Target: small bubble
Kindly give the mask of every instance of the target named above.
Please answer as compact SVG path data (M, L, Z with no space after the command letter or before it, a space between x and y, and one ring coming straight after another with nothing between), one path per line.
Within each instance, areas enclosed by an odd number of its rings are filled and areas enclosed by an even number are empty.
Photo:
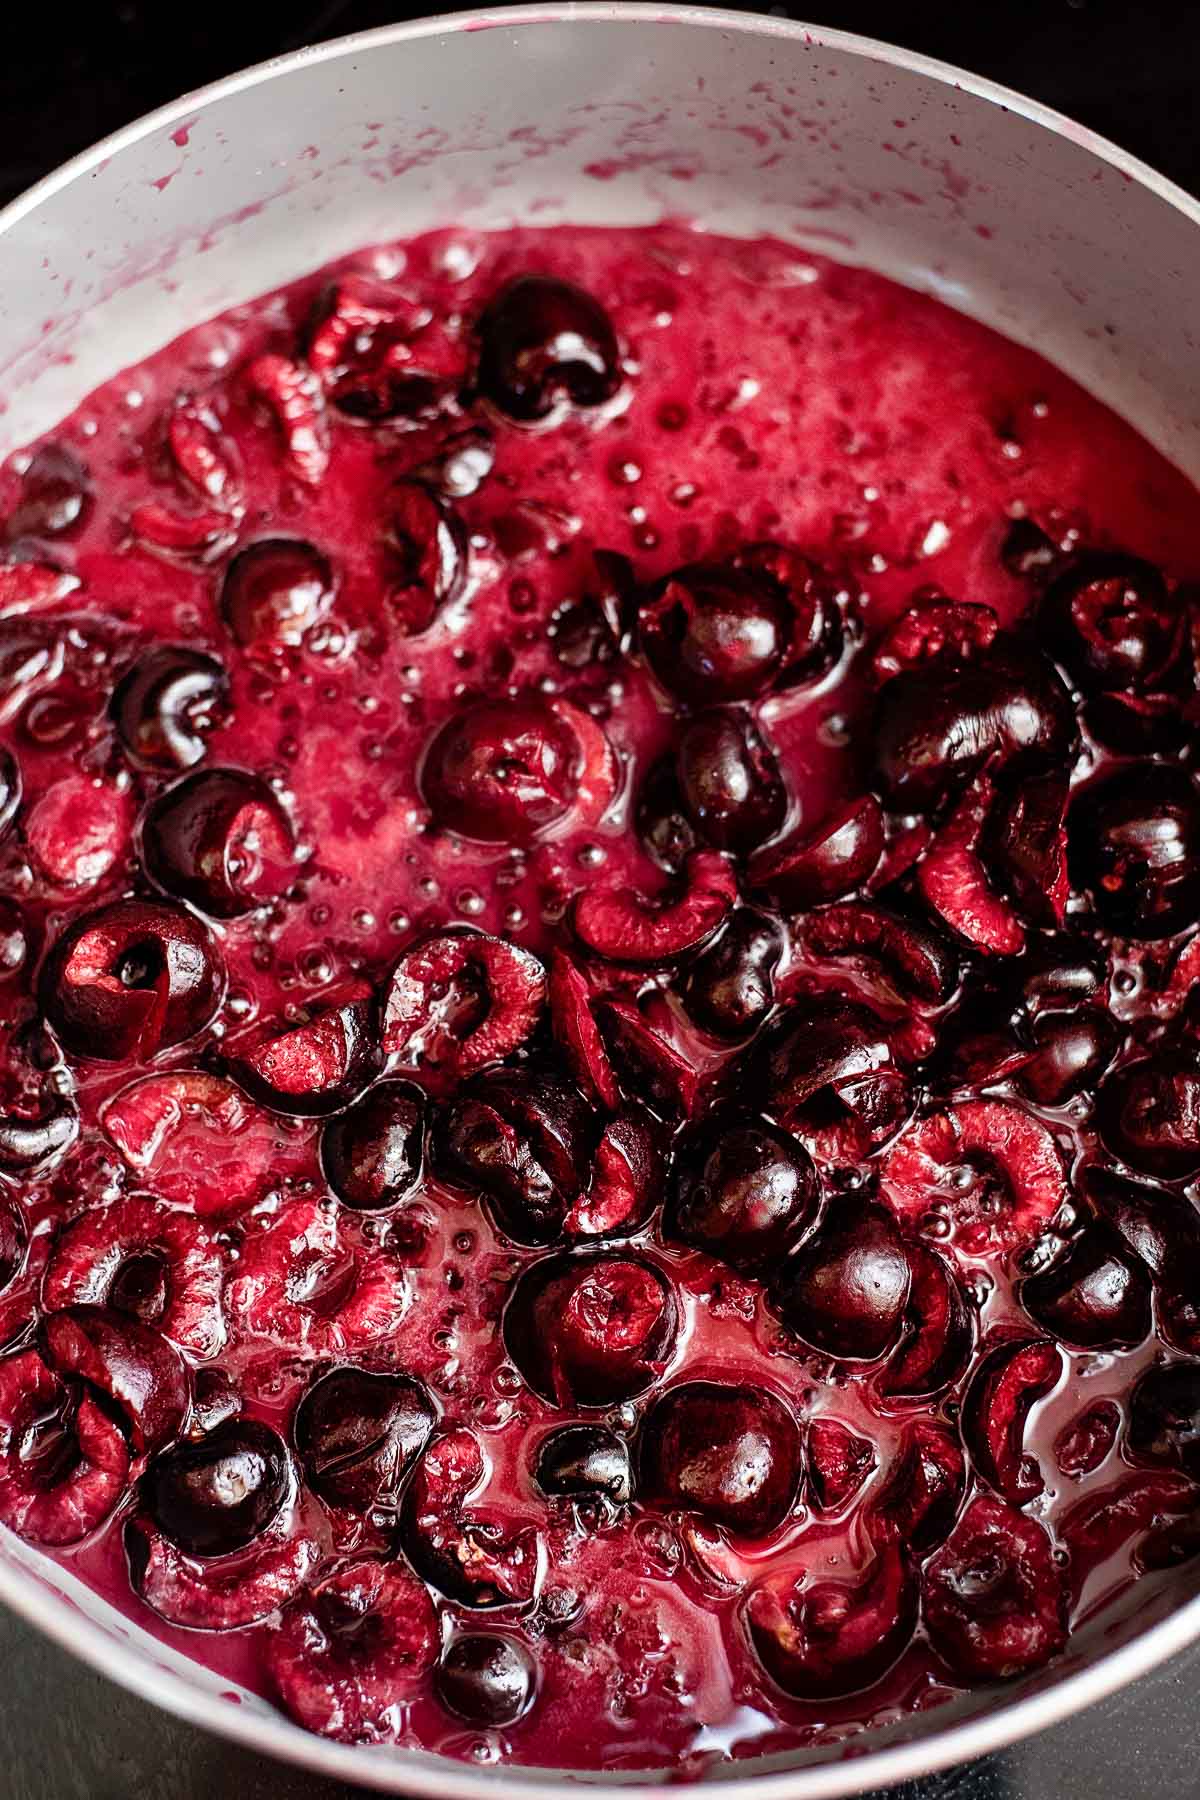
M410 916L402 911L397 911L390 914L387 922L389 930L396 934L402 934L410 928L411 922Z
M506 908L504 915L504 924L507 930L514 931L524 925L526 916L523 908L519 905L514 904Z
M484 912L486 904L483 896L473 889L464 889L456 897L455 904L458 911L468 917L477 917Z
M1122 996L1129 996L1135 991L1138 985L1137 976L1130 970L1119 970L1114 977L1113 985L1116 992Z
M607 861L607 852L601 845L594 843L586 843L579 848L576 853L576 860L582 868L596 868L601 866Z
M376 918L373 912L365 908L359 908L352 915L352 922L357 930L364 932L374 930L376 923Z

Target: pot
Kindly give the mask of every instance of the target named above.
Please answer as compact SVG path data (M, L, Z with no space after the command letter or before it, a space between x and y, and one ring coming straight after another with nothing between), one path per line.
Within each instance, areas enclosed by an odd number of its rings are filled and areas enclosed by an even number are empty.
M927 59L836 32L718 10L622 4L517 8L421 21L328 43L229 78L158 111L74 160L0 214L1 455L50 427L98 384L203 319L362 245L454 221L468 230L523 222L642 223L680 214L736 236L771 232L847 261L866 263L1035 347L1133 423L1193 478L1200 478L1200 362L1192 334L1200 303L1200 207L1183 192L1093 134L1017 95ZM1200 1636L1200 1566L1142 1581L1079 1631L1054 1666L1012 1686L983 1690L846 1743L716 1767L729 1800L817 1800L886 1785L998 1748L1099 1700ZM388 1792L462 1800L503 1792L511 1800L552 1800L605 1778L517 1768L485 1771L420 1752L352 1749L305 1734L260 1700L165 1647L28 1545L0 1532L0 1599L111 1678L191 1722L312 1771ZM670 1774L618 1777L626 1794L647 1794Z

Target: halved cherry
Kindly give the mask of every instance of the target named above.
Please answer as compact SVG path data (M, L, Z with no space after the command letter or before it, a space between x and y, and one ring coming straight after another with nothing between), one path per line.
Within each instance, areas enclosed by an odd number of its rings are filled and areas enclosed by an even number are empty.
M542 275L524 275L509 282L491 298L478 320L479 355L478 384L481 392L502 414L523 424L549 419L562 407L593 408L614 396L621 382L619 351L613 326L601 303L573 283Z
M1067 866L1066 810L1069 784L1065 769L1025 778L999 797L984 825L980 843L981 854L1028 921L1048 927L1062 927L1070 890Z
M254 358L241 373L250 396L263 405L272 417L283 446L285 471L304 486L319 486L328 468L329 452L324 414L324 397L319 383L310 370L282 354L267 351Z
M935 1004L948 1000L959 982L958 958L951 944L935 931L876 904L846 903L823 908L808 919L804 934L806 943L822 957L863 959L881 966L904 996Z
M1017 955L1025 944L1025 929L1014 909L990 879L980 846L995 797L991 782L984 776L970 788L938 833L916 869L919 892L937 916L973 949L997 956Z
M783 824L787 813L787 794L776 754L747 711L729 708L703 711L683 727L677 745L676 760L683 806L701 838L712 847L739 856L747 855L776 834Z
M1056 1464L1062 1473L1074 1479L1092 1472L1106 1460L1114 1445L1122 1423L1122 1414L1119 1406L1114 1400L1100 1400L1087 1407L1061 1431L1054 1444Z
M426 1113L425 1095L417 1085L396 1079L377 1082L354 1104L324 1125L320 1150L323 1174L341 1203L357 1211L374 1212L392 1209L411 1193L421 1177Z
M1060 1106L1077 1095L1091 1090L1112 1060L1121 1040L1121 1028L1107 1011L1095 1006L1062 1013L1041 1013L1030 1026L1033 1047L1013 1070L1013 1078L1021 1092L1041 1106Z
M477 1437L462 1427L434 1437L425 1450L407 1490L401 1514L401 1541L407 1558L422 1578L458 1604L479 1609L502 1607L525 1608L535 1599L540 1576L541 1546L536 1528L510 1518L502 1520L468 1505L484 1483L489 1469Z
M815 1350L841 1361L875 1361L890 1351L899 1338L908 1302L912 1276L910 1259L889 1212L873 1203L842 1199L833 1203L818 1229L776 1274L772 1303L789 1330Z
M630 1107L605 1122L595 1151L590 1182L565 1217L562 1228L569 1238L588 1239L627 1235L643 1226L661 1197L664 1169L661 1132L655 1120L640 1108Z
M724 564L693 564L675 571L653 587L637 611L640 646L656 677L669 692L694 705L709 705L754 698L770 686L783 668L791 644L792 618L785 593L770 576Z
M277 796L261 778L234 768L211 768L186 775L151 803L142 822L142 856L148 875L164 891L219 919L234 917L282 894L295 878L295 847L292 826Z
M744 1607L751 1645L770 1678L788 1695L814 1701L850 1694L872 1685L895 1662L911 1638L917 1623L918 1595L906 1558L895 1545L884 1546L858 1579L827 1579L803 1569L767 1576L752 1589Z
M661 1375L673 1356L679 1324L679 1307L668 1280L660 1269L642 1258L615 1251L548 1257L526 1269L513 1289L504 1317L504 1339L508 1353L535 1394L562 1406L612 1406L643 1392Z
M576 897L571 920L579 941L596 954L617 962L650 965L671 961L705 942L725 919L737 896L737 878L725 857L713 851L696 851L686 860L683 893L656 905L630 887L586 889Z
M957 1516L967 1485L966 1460L957 1434L940 1420L919 1417L905 1426L892 1463L870 1508L868 1531L874 1541L893 1542L902 1549L924 1553L947 1537Z
M193 1037L211 1021L221 998L225 975L215 940L203 924L180 906L128 898L79 917L54 944L41 973L39 991L43 1010L69 1054L113 1061L150 1056Z
M245 1549L224 1555L202 1556L185 1552L145 1513L135 1515L126 1526L125 1545L132 1587L142 1601L169 1624L201 1631L233 1631L260 1622L284 1606L316 1568L322 1556L317 1540L304 1529L279 1520Z
M1061 1350L1047 1338L1018 1338L991 1349L977 1364L963 1402L962 1429L975 1466L982 1478L1014 1505L1024 1505L1043 1491L1044 1480L1035 1458L1025 1452L1025 1426L1030 1409L1056 1386L1064 1370Z
M1200 1170L1200 1070L1191 1051L1167 1047L1145 1058L1122 1064L1105 1078L1097 1096L1096 1115L1100 1133L1107 1146L1138 1173L1173 1181L1191 1180Z
M845 634L842 607L848 593L829 572L792 546L771 541L759 541L739 548L732 557L733 567L774 583L786 597L791 613L791 630L785 665L776 685L781 689L789 689L816 681L836 663L842 651Z
M122 1430L97 1401L64 1383L32 1348L0 1361L0 1521L21 1537L35 1543L58 1546L76 1543L100 1527L126 1491L131 1454Z
M1129 1249L1119 1233L1104 1220L1096 1219L1088 1224L1049 1265L1022 1282L1020 1290L1021 1303L1038 1325L1066 1344L1092 1350L1112 1350L1132 1347L1144 1340L1151 1328L1151 1281L1149 1271Z
M80 1304L104 1306L153 1327L193 1357L204 1360L218 1353L225 1340L222 1292L226 1264L219 1244L198 1220L151 1197L137 1194L80 1214L58 1234L44 1279L43 1302L49 1311Z
M855 1432L841 1420L828 1415L819 1415L810 1421L807 1439L807 1461L808 1485L814 1504L821 1512L838 1513L853 1500L877 1465L877 1451L871 1441Z
M326 1502L361 1516L369 1514L385 1521L394 1518L403 1484L428 1441L438 1419L434 1403L426 1388L412 1376L342 1367L321 1375L303 1394L293 1417L292 1433L309 1486Z
M413 1296L405 1265L387 1248L370 1249L344 1236L334 1213L315 1201L303 1199L289 1202L257 1232L247 1235L225 1292L228 1315L248 1334L319 1354L352 1352L391 1336L407 1312Z
M222 664L207 653L185 647L159 646L141 655L113 690L109 712L127 754L142 767L173 772L193 767L205 755L205 737L228 713L230 694L228 678Z
M86 525L93 508L93 492L89 471L75 451L60 443L43 444L34 455L22 478L20 499L6 522L5 533L9 540L73 537Z
M459 1092L436 1122L433 1144L438 1173L452 1185L485 1195L501 1230L521 1244L548 1244L561 1237L567 1217L585 1190L595 1137L589 1112L577 1090L556 1075L524 1069L498 1070L485 1074Z
M466 837L490 843L527 843L559 822L575 803L584 767L584 749L569 721L540 695L517 699L483 700L452 717L431 740L420 770L421 789L438 825Z
M864 884L875 871L884 849L884 826L881 808L873 795L864 794L833 811L815 830L756 852L749 862L748 877L750 888L789 913L806 911L811 907L843 899Z
M264 537L246 546L230 561L223 580L220 599L222 615L237 644L258 659L276 658L300 647L306 635L326 616L333 602L336 583L329 559L307 540Z
M801 1439L793 1414L772 1393L699 1380L675 1386L655 1401L644 1420L640 1444L641 1497L670 1509L694 1511L740 1536L760 1537L773 1531L786 1519L794 1504L801 1471Z
M850 1164L870 1155L900 1128L912 1107L907 1080L897 1068L886 1028L869 1007L824 996L797 1000L750 1052L750 1079L761 1082L766 1109L803 1142L820 1164Z
M689 1017L700 1028L728 1042L750 1037L772 1010L775 1000L775 973L783 957L786 939L778 919L745 906L733 909L717 936L690 965L681 994Z
M944 1546L926 1564L921 1582L924 1618L933 1646L957 1678L980 1682L1013 1677L1041 1666L1062 1648L1067 1636L1065 1579L1046 1529L1001 1500L981 1495L971 1502Z
M608 999L597 1004L596 1015L607 1052L623 1090L640 1095L661 1118L674 1122L690 1117L697 1101L701 1077L688 1055L659 1029L635 1004L624 1000Z
M134 1451L152 1453L179 1435L190 1406L190 1383L187 1369L178 1351L158 1332L134 1317L101 1306L73 1305L45 1316L39 1334L43 1359L65 1381L82 1381L122 1418Z
M689 1130L677 1141L673 1163L672 1233L738 1269L750 1272L769 1271L803 1236L815 1220L820 1188L813 1162L802 1143L757 1116L724 1113Z
M1182 652L1185 612L1170 593L1162 573L1147 561L1117 551L1088 551L1074 559L1046 590L1037 621L1051 652L1084 691L1146 691L1161 683Z
M396 486L391 500L391 524L387 539L387 571L391 584L387 602L406 635L416 635L430 628L443 609L459 597L467 582L469 550L467 528L445 499L417 481L403 481Z
M618 1087L591 1005L591 993L587 978L566 952L556 949L550 955L548 997L552 1031L566 1058L571 1074L583 1089L610 1111L615 1111L620 1102Z
M428 1591L402 1563L358 1560L343 1564L292 1600L268 1643L267 1666L286 1711L305 1728L342 1742L358 1744L393 1743L404 1728L407 1705L436 1661L440 1642L438 1622Z
M51 609L78 589L81 585L78 577L51 564L30 560L0 561L0 615L8 617Z
M309 1133L286 1127L249 1101L230 1081L206 1071L184 1070L172 1074L150 1075L117 1092L101 1109L101 1125L138 1180L152 1187L157 1195L204 1218L236 1212L275 1182L300 1172L311 1154Z
M0 1114L0 1171L15 1178L27 1180L49 1173L73 1147L80 1135L80 1117L73 1093L65 1088L61 1073L50 1072L42 1083L40 1110L31 1115L16 1112Z
M501 1061L528 1040L540 1017L546 997L546 975L534 954L506 941L477 931L447 931L430 937L404 953L393 969L383 1007L383 1051L407 1069L451 1083L490 1063Z
M1166 1471L1127 1473L1097 1491L1088 1492L1066 1511L1057 1530L1069 1554L1071 1586L1077 1598L1089 1574L1134 1538L1143 1539L1171 1518L1194 1513L1200 1501L1200 1486L1184 1476Z
M62 777L25 807L23 829L26 845L37 867L53 885L68 888L94 888L126 864L131 846L135 804L127 775L114 782L80 773Z
M943 1390L962 1373L972 1348L972 1317L958 1280L945 1260L923 1244L915 1244L908 1248L913 1277L906 1313L905 1334L875 1383L880 1393L890 1400L929 1397Z
M229 1054L230 1072L253 1098L274 1111L302 1117L321 1116L339 1109L360 1094L378 1070L380 1060L374 991L366 981L350 979L315 997L298 1020L277 1030L278 1021L257 1030L249 1043L241 1042Z
M211 406L190 397L179 397L170 415L166 431L168 447L179 474L201 499L219 509L237 512L241 510L241 484L233 462L231 446L221 430L220 420Z
M991 606L953 600L937 594L920 597L888 626L876 645L871 662L876 679L885 683L897 676L943 660L950 664L962 664L990 648L999 630L999 617Z
M1173 1268L1188 1268L1200 1254L1200 1213L1189 1198L1149 1182L1131 1180L1104 1166L1092 1164L1082 1171L1082 1188L1103 1219L1113 1226L1133 1255L1157 1277L1163 1277Z
M1055 1138L1044 1123L1020 1107L1000 1100L965 1101L914 1121L890 1149L881 1170L881 1187L887 1203L903 1222L916 1230L941 1217L949 1221L956 1245L971 1255L1018 1249L1034 1242L1068 1196L1063 1163Z

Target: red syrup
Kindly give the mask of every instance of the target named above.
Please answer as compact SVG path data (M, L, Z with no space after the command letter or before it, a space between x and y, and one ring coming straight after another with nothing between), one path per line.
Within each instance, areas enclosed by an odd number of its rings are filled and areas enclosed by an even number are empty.
M0 659L4 1113L0 1129L0 1513L143 1627L332 1735L554 1767L688 1767L841 1738L1058 1655L1068 1630L1147 1567L1181 1561L1195 1543L1200 1329L1179 1270L1200 1238L1191 940L1200 912L1191 582L1200 574L1195 491L1129 428L1043 361L927 298L791 248L662 228L441 233L358 257L202 326L114 381L1 473Z

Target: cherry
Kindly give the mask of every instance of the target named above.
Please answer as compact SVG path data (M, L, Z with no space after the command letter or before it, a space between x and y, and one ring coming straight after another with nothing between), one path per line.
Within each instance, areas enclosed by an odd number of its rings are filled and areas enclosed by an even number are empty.
M1050 1538L1042 1526L1003 1501L980 1495L971 1502L944 1546L926 1563L922 1580L923 1615L933 1646L958 1679L985 1681L1015 1676L1041 1666L1062 1648L1066 1638L1066 1599L1064 1574L1055 1560Z
M76 453L62 444L46 443L36 452L23 475L21 497L6 523L5 532L9 540L74 537L85 527L93 509L93 494L89 473Z
M1105 960L1100 947L1086 939L1063 932L1039 934L1030 938L1020 959L1006 971L1017 983L1021 1002L1028 1012L1035 1016L1042 1011L1073 1007L1096 997L1102 992L1107 976Z
M435 736L427 749L420 773L421 788L439 826L483 842L526 844L559 822L574 804L583 769L583 753L576 734L545 700L530 696L520 699L484 700L451 718Z
M749 862L748 877L751 889L788 913L803 912L809 908L845 898L863 885L875 871L884 849L884 824L881 808L874 796L867 793L829 814L813 832L756 852Z
M696 851L687 859L682 892L655 905L629 886L588 888L577 895L571 917L575 933L584 946L596 954L618 962L654 964L671 961L704 943L725 920L737 895L736 877L724 857L713 851Z
M423 1091L408 1081L387 1080L376 1083L361 1099L324 1124L320 1150L323 1174L341 1203L357 1211L374 1212L393 1209L411 1193L421 1178L426 1107Z
M553 1243L562 1233L566 1216L584 1188L593 1139L590 1114L578 1091L555 1076L504 1070L482 1076L453 1101L435 1122L434 1152L437 1169L451 1184L487 1195L501 1229L521 1244Z
M1072 1240L1056 1261L1023 1282L1019 1296L1024 1307L1037 1323L1065 1343L1092 1350L1110 1350L1133 1347L1144 1340L1151 1328L1151 1284L1148 1270L1127 1250L1118 1232L1101 1221L1094 1221Z
M28 1239L28 1235L23 1216L13 1204L5 1203L0 1206L0 1293L7 1289L24 1265Z
M760 1084L767 1110L803 1141L820 1162L846 1163L861 1160L897 1131L909 1109L907 1084L893 1065L891 1048L883 1024L868 1007L824 997L797 1001L749 1052L748 1078Z
M877 1465L875 1446L838 1419L822 1415L813 1419L809 1425L807 1445L808 1485L814 1505L821 1512L838 1512L854 1498Z
M902 1328L912 1280L912 1263L889 1212L874 1203L843 1199L833 1204L816 1233L776 1272L771 1299L786 1327L805 1343L821 1353L843 1361L876 1361L894 1347Z
M1092 1089L1113 1058L1122 1036L1116 1021L1105 1011L1094 1008L1073 1013L1043 1013L1033 1022L1030 1033L1034 1049L1014 1074L1021 1091L1042 1107L1060 1106L1079 1094Z
M615 1507L627 1505L633 1496L633 1474L628 1441L607 1427L596 1425L574 1425L560 1428L542 1439L538 1449L534 1479L544 1494L580 1502L599 1501Z
M972 1317L957 1278L945 1260L923 1244L909 1245L912 1279L904 1336L877 1381L878 1391L890 1399L928 1397L940 1391L957 1378L968 1360L972 1345Z
M909 998L939 1004L951 998L959 982L959 959L951 943L935 929L876 904L844 903L823 908L808 920L805 935L808 946L822 957L859 959L880 967L900 993Z
M150 1056L196 1035L211 1021L221 998L225 975L213 937L204 925L182 907L129 898L78 917L52 947L38 980L42 1010L69 1054L111 1061Z
M159 888L218 919L233 918L283 893L294 877L294 841L291 823L273 790L259 777L233 768L212 768L186 775L151 803L142 822L142 854L147 873Z
M430 627L441 611L460 596L467 582L469 549L466 526L444 498L418 481L399 482L394 494L390 533L388 537L388 571L393 583L387 602L407 635L415 635Z
M438 1699L448 1711L482 1729L494 1729L514 1724L532 1705L537 1683L537 1668L528 1650L511 1638L492 1633L470 1633L454 1637L444 1651L433 1680Z
M948 1219L956 1241L970 1254L1019 1248L1034 1242L1068 1196L1061 1154L1053 1134L1043 1122L1017 1105L995 1100L964 1101L914 1121L890 1149L880 1172L884 1198L903 1223L916 1230L940 1218Z
M1174 603L1160 571L1142 559L1116 552L1090 552L1077 557L1048 587L1039 610L1039 629L1051 653L1083 691L1141 691L1155 686L1167 676L1180 651L1183 635L1184 610Z
M890 624L877 643L873 658L873 672L882 683L904 673L941 665L938 673L970 661L990 649L999 631L999 618L992 607L950 600L935 590L923 593Z
M1014 519L1007 529L1000 548L1000 560L1009 573L1020 579L1036 579L1050 572L1058 561L1061 553L1055 543L1032 518L1022 516Z
M302 1395L293 1418L292 1435L308 1484L324 1501L353 1513L388 1520L396 1515L401 1487L426 1445L438 1420L434 1404L425 1386L409 1375L340 1368L319 1377Z
M153 1460L143 1480L143 1498L158 1530L187 1554L204 1557L222 1555L246 1548L267 1530L291 1498L295 1481L285 1443L273 1429L257 1420L239 1417L227 1421L199 1440L184 1440Z
M985 772L965 791L917 866L916 879L919 892L934 914L971 948L996 957L1019 954L1025 943L1025 927L1015 907L1006 899L1001 886L985 860L984 848L995 805L995 791L990 777ZM1065 882L1060 883L1061 857L1054 878L1054 896L1065 902Z
M771 1269L815 1221L819 1186L811 1157L799 1141L761 1119L734 1114L689 1131L678 1143L674 1167L672 1227L684 1240L747 1273Z
M751 1645L770 1678L787 1694L807 1701L851 1694L872 1685L894 1663L913 1634L917 1620L917 1590L904 1555L895 1545L884 1546L858 1579L827 1579L803 1568L767 1577L752 1589L744 1609Z
M678 743L677 758L680 792L685 811L702 839L713 847L744 857L780 830L787 812L787 796L776 756L749 715L730 709L704 711L684 727Z
M664 1162L662 1129L649 1112L639 1106L629 1106L603 1124L595 1152L590 1182L563 1222L567 1236L585 1240L627 1235L642 1227L661 1197Z
M638 632L641 649L658 680L671 694L694 705L714 705L757 697L776 680L785 662L791 641L791 616L785 595L772 580L725 564L695 564L677 570L654 587L638 609Z
M640 1460L642 1497L671 1509L689 1509L741 1536L759 1537L774 1531L788 1516L793 1506L801 1472L801 1437L791 1412L769 1392L694 1381L672 1389L657 1399L647 1414L642 1430Z
M690 1117L697 1100L702 1080L691 1056L673 1042L636 1004L615 999L599 1002L594 1010L606 1053L623 1090L641 1096L660 1118L674 1125Z
M147 651L130 667L113 691L109 710L118 735L130 759L148 769L172 772L191 768L203 758L206 749L205 738L228 713L230 702L229 681L222 665L209 654L183 647L166 646Z
M532 1390L542 1398L562 1406L610 1406L635 1397L659 1378L673 1356L679 1324L679 1307L664 1273L645 1260L615 1252L550 1257L532 1265L518 1278L504 1316L504 1341L510 1357Z
M589 294L573 284L547 276L526 275L509 282L488 303L477 324L480 349L477 379L480 391L501 413L522 424L548 419L566 404L579 408L598 407L614 395L621 383L619 351L613 326L602 306Z
M637 830L647 854L661 868L671 874L680 874L688 857L698 844L698 835L685 811L674 758L664 757L651 766L639 790L636 811Z
M1200 793L1182 769L1168 765L1130 765L1089 783L1074 800L1069 817L1071 875L1074 885L1089 892L1101 923L1120 934L1141 939L1169 937L1200 918Z
M1138 1460L1180 1468L1194 1480L1200 1480L1200 1369L1193 1363L1159 1364L1145 1372L1134 1389L1129 1409L1128 1444L1131 1454Z
M21 803L23 788L21 769L13 752L7 746L0 746L0 840L7 834L15 819Z
M1103 1400L1094 1403L1066 1426L1055 1441L1055 1457L1059 1471L1075 1480L1095 1470L1106 1460L1114 1445L1122 1422L1122 1411L1115 1401Z
M880 695L875 723L876 767L889 799L908 810L925 810L941 799L955 783L976 773L985 762L1012 772L1071 760L1077 737L1074 709L1067 691L1049 664L1036 653L999 636L990 648L964 664L906 671L887 683Z
M125 1491L131 1455L121 1428L96 1401L54 1374L34 1349L27 1349L0 1361L0 1522L31 1542L55 1546L77 1543L103 1524Z
M307 1346L316 1354L351 1354L393 1336L412 1303L412 1285L407 1268L392 1244L362 1239L344 1229L344 1217L313 1197L292 1198L245 1232L237 1264L228 1281L225 1298L230 1317L243 1333L286 1345L294 1354Z
M1189 1266L1200 1253L1200 1213L1189 1199L1159 1186L1131 1180L1105 1167L1092 1164L1081 1173L1083 1191L1106 1222L1113 1226L1133 1256L1160 1279L1176 1268Z
M981 854L1025 919L1051 927L1062 925L1069 893L1065 820L1069 781L1064 769L1030 776L999 797L984 826L980 841Z
M401 956L391 973L383 1013L383 1051L399 1065L420 1074L426 1082L449 1085L490 1063L501 1061L523 1045L538 1023L546 996L546 974L538 959L522 947L481 932L453 929L421 940Z
M682 998L689 1017L704 1030L729 1042L750 1037L771 1011L775 996L774 974L783 956L784 935L777 921L770 916L744 907L732 912L716 938L691 965L684 982Z
M415 1697L438 1654L439 1624L428 1591L399 1561L385 1563L363 1559L340 1564L292 1602L267 1642L267 1665L285 1709L305 1728L340 1741L357 1744L394 1743L407 1717L407 1703Z
M1101 1136L1108 1147L1138 1172L1167 1180L1189 1180L1200 1171L1200 1069L1187 1051L1167 1049L1117 1068L1104 1079L1097 1097L1096 1114Z
M322 1116L343 1106L358 1096L378 1071L380 1061L374 992L365 981L347 980L315 998L292 1022L274 1021L254 1031L250 1041L239 1045L229 1053L229 1071L251 1097L273 1111L299 1117Z
M220 600L222 615L237 644L258 658L273 658L300 647L306 635L326 616L333 602L335 587L333 572L328 559L308 541L283 538L265 538L247 545L229 562L222 585Z
M987 1353L976 1365L963 1402L963 1432L977 1470L986 1481L1015 1505L1024 1505L1043 1491L1044 1481L1035 1459L1024 1452L1026 1421L1031 1408L1055 1387L1063 1372L1063 1357L1058 1347L1045 1338L1022 1338L1002 1343Z
M840 602L845 596L824 571L793 547L762 540L739 549L732 559L734 567L774 584L786 598L792 618L786 664L778 685L789 689L813 682L829 670L842 654L844 631Z
M134 1317L95 1305L73 1305L45 1316L39 1334L44 1361L65 1380L84 1381L124 1424L135 1452L153 1452L178 1435L191 1404L188 1372L178 1351L163 1336Z
M891 1541L907 1550L923 1553L944 1540L955 1521L966 1487L966 1461L956 1432L936 1419L918 1418L905 1427L894 1459L880 1492L870 1508L868 1531L875 1541Z
M29 958L30 948L30 929L26 917L15 901L0 896L0 982L17 976L25 966Z
M12 1177L28 1179L48 1173L63 1159L79 1137L80 1123L78 1110L71 1095L63 1092L53 1076L48 1076L43 1087L41 1110L33 1117L0 1114L0 1171Z
M513 1520L468 1509L468 1503L485 1483L490 1469L477 1438L463 1427L433 1437L417 1465L404 1499L401 1516L401 1541L407 1558L423 1579L460 1605L473 1608L526 1607L536 1598L541 1552L538 1530Z
M618 1085L592 1007L590 983L574 959L556 948L551 955L548 985L548 999L554 1038L566 1058L570 1072L580 1087L608 1111L616 1111L620 1103Z

